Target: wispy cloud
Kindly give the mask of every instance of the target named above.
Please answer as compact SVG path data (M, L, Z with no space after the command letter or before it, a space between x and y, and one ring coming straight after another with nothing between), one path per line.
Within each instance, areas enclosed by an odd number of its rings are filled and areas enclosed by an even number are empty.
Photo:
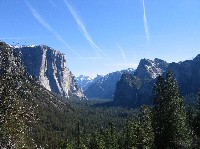
M70 50L75 54L80 57L81 57L79 53L72 49L64 40L52 27L48 24L45 20L36 10L37 9L34 9L30 3L26 0L25 1L30 10L32 14L37 20L40 24L48 30L62 43Z
M50 0L50 3L54 6L56 6L53 1L52 3L52 0Z
M80 18L78 14L68 1L69 0L64 0L64 2L66 5L71 14L76 22L79 28L79 29L84 36L87 40L91 46L92 46L95 51L95 54L96 52L97 56L101 56L99 55L101 54L107 58L107 59L111 59L98 47L100 46L97 46L95 42L94 42L92 38L86 29L85 25L83 23Z
M121 52L123 58L125 63L128 63L128 61L124 51L122 47L117 43L116 43Z
M146 13L145 4L144 0L143 1L143 14L144 12L143 16L144 22L144 27L147 40L148 44L150 42L150 38L149 40L150 36L149 31L148 22L146 17Z

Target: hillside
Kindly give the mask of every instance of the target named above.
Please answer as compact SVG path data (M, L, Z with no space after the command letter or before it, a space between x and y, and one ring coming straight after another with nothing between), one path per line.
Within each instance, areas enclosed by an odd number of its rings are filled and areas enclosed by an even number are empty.
M61 136L63 127L63 123L59 123L64 120L66 125L72 121L67 121L63 119L70 110L71 112L71 107L66 103L62 101L62 97L57 96L52 93L39 84L26 72L19 56L13 49L4 43L0 41L0 99L0 113L1 117L0 122L1 127L0 134L0 144L4 145L8 144L17 148L33 148L33 146L43 146L47 143L52 144L49 142L55 143L56 139L60 139L62 140ZM47 137L49 133L53 134L57 132L61 133L53 140L49 140L45 144L40 138ZM59 117L62 115L64 117Z

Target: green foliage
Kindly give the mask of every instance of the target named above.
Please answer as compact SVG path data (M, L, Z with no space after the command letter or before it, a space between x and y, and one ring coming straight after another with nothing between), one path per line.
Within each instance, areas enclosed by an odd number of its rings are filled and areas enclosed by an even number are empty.
M155 142L156 148L177 148L186 147L190 146L191 142L191 132L188 126L187 122L186 113L184 107L183 99L179 94L178 87L175 79L171 71L170 71L166 74L166 78L159 77L157 81L153 90L153 100L154 104L153 111L153 125L155 136Z
M125 126L123 136L124 137L120 138L120 148L132 149L133 148L144 148L149 149L153 148L154 135L151 123L151 113L150 109L146 106L142 106L144 107L141 107L139 115L133 120L127 122L126 127Z
M96 106L99 105L107 105L97 101L80 101L75 99L75 97L69 97L72 99L65 99L46 90L27 74L21 65L19 60L14 58L10 48L0 42L0 146L4 147L9 144L14 148L42 148L81 149L152 149L157 148L161 149L170 148L199 148L200 140L200 92L198 96L198 104L196 113L193 105L188 106L186 116L185 106L182 98L179 94L177 84L171 72L167 72L166 79L160 76L157 81L153 90L153 108L144 106L139 109L129 109L117 107ZM190 135L193 135L193 145L190 146L192 139ZM192 134L190 129L194 131Z
M95 149L93 148L98 149L104 149L105 147L104 137L99 131L95 131L94 133L90 135L89 140L88 148L91 149Z
M15 81L13 81L17 76L7 74L0 77L0 87L1 85L0 92L0 98L1 98L0 102L1 108L0 107L1 123L1 131L3 140L5 143L3 144L10 144L8 143L15 144L16 148L28 147L27 144L29 144L29 147L34 145L34 143L31 139L30 135L32 127L35 122L35 116L34 112L35 108L32 103L28 100L26 95L23 95L20 88L18 88L18 90L14 89L19 86L19 82L17 85ZM26 84L21 83L20 85L24 85ZM21 98L21 96L24 96L24 99Z

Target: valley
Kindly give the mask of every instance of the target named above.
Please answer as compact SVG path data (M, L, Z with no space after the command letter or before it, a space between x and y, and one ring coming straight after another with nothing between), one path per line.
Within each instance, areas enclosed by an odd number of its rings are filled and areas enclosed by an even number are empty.
M198 104L200 99L198 94L199 82L190 80L195 77L198 81L200 64L199 55L192 60L188 60L178 63L168 63L159 59L152 60L142 59L136 70L130 68L125 70L114 72L104 76L98 76L94 79L82 76L76 79L71 72L67 69L63 55L52 49L46 46L24 47L16 49L1 41L0 46L1 53L0 77L1 89L0 99L1 111L0 109L1 118L0 143L2 147L8 146L16 148L93 148L125 148L141 146L154 149L154 145L163 146L154 140L159 136L155 130L161 128L156 122L164 123L156 116L160 114L164 117L174 120L170 125L174 124L171 135L180 135L180 141L184 140L187 142L184 146L189 148L198 146L199 124ZM184 145L180 143L168 143L174 148L178 148ZM176 109L176 105L181 105L180 109L176 111L177 115L174 119L170 113L174 113ZM161 109L157 109L160 106L169 112L162 113ZM191 133L195 133L195 138L191 139ZM173 70L174 76L170 70ZM166 129L171 128L167 126ZM84 90L82 89L87 86Z

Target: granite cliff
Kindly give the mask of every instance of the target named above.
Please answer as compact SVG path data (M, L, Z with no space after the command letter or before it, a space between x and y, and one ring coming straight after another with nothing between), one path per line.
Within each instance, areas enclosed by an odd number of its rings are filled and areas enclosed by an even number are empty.
M198 55L192 60L186 60L182 62L177 63L173 62L172 63L168 63L162 60L156 59L154 61L146 59L142 59L139 64L134 74L133 75L127 74L122 75L121 79L117 83L113 101L114 104L122 106L127 106L138 107L144 104L151 104L151 95L154 84L156 80L159 75L166 75L167 71L170 70L172 71L177 81L181 95L184 96L191 94L197 94L197 93L200 89L200 55Z
M174 74L178 83L180 92L182 96L183 95L184 96L192 93L195 94L199 91L200 91L200 54L199 54L192 60L187 60L182 62L176 63L172 62L174 63L169 64L168 68L167 69L172 71Z
M150 97L151 93L155 80L156 77L160 75L167 70L168 64L168 63L162 60L155 58L157 59L152 60L146 59L141 59L139 64L137 68L134 73L135 74L123 74L120 80L121 81L118 81L116 85L116 89L114 94L113 103L116 105L134 107L138 107L144 104L151 104Z
M77 86L75 78L69 69L65 66L66 62L64 54L61 53L47 46L41 45L39 46L31 46L16 48L13 50L20 53L22 61L28 73L39 81L39 83L45 87L48 90L63 96L66 97L73 96L77 96L81 98L84 98L84 96L80 89Z

